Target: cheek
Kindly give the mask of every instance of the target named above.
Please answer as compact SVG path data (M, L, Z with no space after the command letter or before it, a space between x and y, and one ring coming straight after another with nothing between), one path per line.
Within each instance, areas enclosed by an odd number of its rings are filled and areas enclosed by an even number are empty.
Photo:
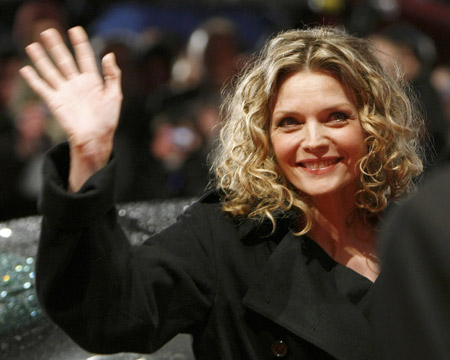
M273 152L275 160L278 165L279 169L283 171L288 162L288 156L286 151L283 146L282 146L277 145L273 147Z
M356 162L360 159L367 154L368 150L364 140L365 139L362 133L356 133L358 134L353 134L353 137L349 136L348 138L351 139L355 139L352 141L347 143L346 148L347 148L352 160L352 162Z
M289 137L281 136L272 136L271 139L272 150L274 154L276 159L280 166L289 162L295 161L296 148L292 141Z

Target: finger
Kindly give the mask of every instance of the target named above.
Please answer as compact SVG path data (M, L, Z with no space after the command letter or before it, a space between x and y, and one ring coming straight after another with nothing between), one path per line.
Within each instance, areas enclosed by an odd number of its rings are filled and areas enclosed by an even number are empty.
M41 38L44 45L47 50L50 54L57 66L60 71L65 77L69 79L75 76L79 73L73 57L60 34L56 29L48 29L41 33Z
M32 43L25 48L26 52L37 69L41 75L48 83L48 84L54 88L58 88L58 85L65 81L60 72L56 68L53 63L49 58L40 43Z
M25 66L19 70L19 73L33 90L36 93L48 104L50 99L51 99L52 95L51 95L53 90L46 82L41 79L33 67L29 66Z
M117 92L121 93L121 72L116 62L114 53L109 53L103 57L102 62L102 68L105 81L105 91L112 93L113 92Z
M90 43L87 35L85 31L81 26L76 26L78 27L71 28L68 32L75 54L77 61L79 67L81 72L93 72L98 73L98 68L97 66L95 54Z

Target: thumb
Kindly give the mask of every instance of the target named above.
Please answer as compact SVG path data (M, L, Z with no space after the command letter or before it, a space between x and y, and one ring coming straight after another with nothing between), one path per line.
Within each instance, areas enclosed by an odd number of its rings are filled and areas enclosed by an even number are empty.
M110 92L116 92L121 93L121 71L116 62L116 59L114 53L107 53L102 59L102 69L104 77L105 85L105 91Z

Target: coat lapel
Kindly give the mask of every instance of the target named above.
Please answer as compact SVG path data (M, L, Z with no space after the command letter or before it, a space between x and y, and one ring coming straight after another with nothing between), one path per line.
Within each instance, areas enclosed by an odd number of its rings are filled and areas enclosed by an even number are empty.
M375 358L372 346L372 338L370 325L357 307L337 291L334 283L327 274L330 269L314 259L316 263L307 265L310 260L302 248L302 239L294 236L292 232L288 232L282 239L271 255L265 268L260 272L260 276L250 287L243 301L244 305L287 329L296 335L312 343L338 359L346 360L353 359L358 360ZM319 266L325 269L320 271L313 271Z

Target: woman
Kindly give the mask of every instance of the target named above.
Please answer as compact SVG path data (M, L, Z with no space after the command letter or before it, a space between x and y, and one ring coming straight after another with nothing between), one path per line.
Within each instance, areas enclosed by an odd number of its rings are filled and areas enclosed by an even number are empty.
M120 72L111 53L102 60L104 79L98 73L94 56L86 35L79 26L68 31L75 53L76 63L55 30L42 33L42 43L54 61L49 59L41 45L34 43L26 49L41 76L30 67L22 68L21 73L35 91L42 96L67 133L69 146L63 144L49 154L44 170L46 178L41 206L44 217L37 266L37 287L42 306L52 319L82 346L91 351L106 353L123 351L152 352L180 332L193 334L193 348L198 359L269 359L276 357L299 359L376 359L371 326L371 287L379 272L375 249L375 239L378 217L388 204L408 192L422 167L417 151L421 123L397 80L386 75L376 60L368 43L330 28L289 31L274 37L241 75L223 107L224 123L213 169L216 175L216 188L187 210L178 222L139 247L131 247L116 222L112 196L115 159L111 158L112 142L121 102Z

